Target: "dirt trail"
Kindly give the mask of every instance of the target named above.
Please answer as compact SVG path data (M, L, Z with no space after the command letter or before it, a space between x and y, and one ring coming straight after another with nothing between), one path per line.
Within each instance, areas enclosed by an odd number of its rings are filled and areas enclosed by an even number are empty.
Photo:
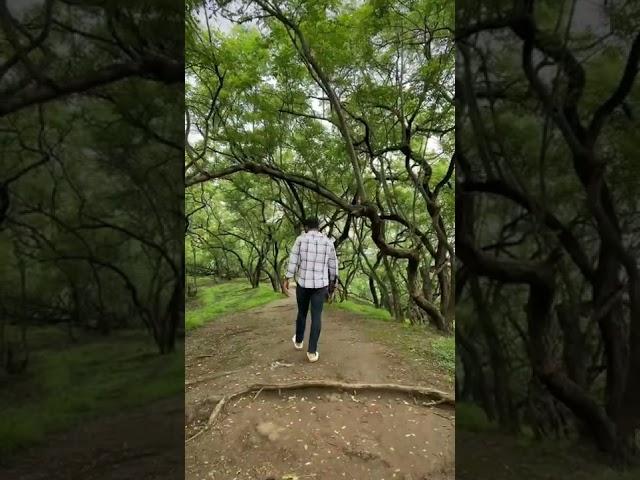
M221 480L344 479L393 479L454 479L454 409L424 406L423 400L392 393L362 392L356 394L324 389L309 390L253 394L231 401L213 427L186 445L186 478ZM308 363L304 351L295 351L291 341L295 311L295 299L290 297L247 312L231 315L194 331L186 339L186 438L190 437L202 428L220 396L256 383L285 383L302 380L335 380L353 383L391 383L426 386L446 390L450 388L448 380L435 373L412 368L400 353L370 339L363 328L365 320L356 315L331 308L325 309L319 346L320 360L314 364Z

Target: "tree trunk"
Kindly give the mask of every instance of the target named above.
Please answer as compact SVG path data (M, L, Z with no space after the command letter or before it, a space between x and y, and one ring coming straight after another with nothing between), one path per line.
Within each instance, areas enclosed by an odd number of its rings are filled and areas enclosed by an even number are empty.
M270 281L272 288L275 292L280 292L279 281L275 276L275 275L267 270L266 273Z
M159 330L160 334L158 341L159 350L161 354L167 354L175 351L175 346L176 334L179 326L183 320L184 302L184 277L180 276L176 281L166 312L165 320Z
M433 302L433 288L431 283L431 279L429 273L429 267L425 264L420 270L422 278L422 290L425 297L429 302Z
M619 427L623 421L621 417L621 410L625 389L629 355L627 336L622 318L622 305L618 300L612 309L600 318L598 322L604 345L607 366L606 375L606 407L608 415L616 421ZM601 248L596 280L593 289L594 306L596 310L607 302L608 298L615 294L617 287L617 277L621 266L610 250Z
M401 298L396 279L388 258L385 255L383 258L383 264L385 268L387 278L389 282L391 293L391 306L392 310L391 312L395 320L401 322L404 320L404 317L402 309Z
M586 335L581 331L580 326L581 312L578 305L559 304L556 308L558 321L563 333L563 358L565 367L569 378L581 387L585 389L589 387L588 376L588 367L590 363L590 348L587 342Z
M375 286L375 282L373 278L369 275L368 282L373 301L374 305L376 308L380 308L380 301L379 301Z
M464 382L463 391L465 396L463 398L467 401L478 401L490 421L494 421L497 418L495 405L490 386L484 373L482 355L479 349L473 341L459 327L455 329L456 344L462 347L458 350L464 369Z
M487 297L482 292L479 282L476 276L472 276L469 280L473 300L475 305L478 317L487 346L489 353L490 364L493 373L494 393L497 412L500 425L509 431L513 431L517 430L517 419L515 413L509 388L509 372L507 369L508 362L503 353L504 348L500 339L489 310L488 306L484 300Z

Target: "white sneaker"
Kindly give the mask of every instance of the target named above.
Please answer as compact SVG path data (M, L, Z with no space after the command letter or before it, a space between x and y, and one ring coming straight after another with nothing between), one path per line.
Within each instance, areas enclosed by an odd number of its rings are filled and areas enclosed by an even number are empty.
M319 357L319 353L318 352L312 353L307 352L307 357L309 361L313 363L314 362L318 361Z
M292 338L292 340L294 344L294 348L297 350L301 350L304 346L304 342L298 343L296 341L295 334Z

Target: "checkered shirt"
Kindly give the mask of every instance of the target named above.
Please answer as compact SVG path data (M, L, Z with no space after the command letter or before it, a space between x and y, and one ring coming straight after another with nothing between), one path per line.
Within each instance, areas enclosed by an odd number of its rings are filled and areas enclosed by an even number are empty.
M307 288L322 288L327 286L337 278L338 272L338 263L333 241L319 231L310 231L299 236L295 242L289 258L289 262L286 277L289 279L296 276L296 283L302 287Z

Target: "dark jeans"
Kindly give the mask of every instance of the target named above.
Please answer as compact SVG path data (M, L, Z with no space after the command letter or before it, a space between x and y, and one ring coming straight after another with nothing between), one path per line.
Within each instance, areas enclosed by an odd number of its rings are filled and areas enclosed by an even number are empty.
M317 353L317 345L321 330L321 316L323 307L327 292L327 287L313 289L296 286L296 296L298 308L298 312L296 322L296 342L301 343L304 338L306 323L306 316L311 306L311 328L308 348L308 352L313 353Z

